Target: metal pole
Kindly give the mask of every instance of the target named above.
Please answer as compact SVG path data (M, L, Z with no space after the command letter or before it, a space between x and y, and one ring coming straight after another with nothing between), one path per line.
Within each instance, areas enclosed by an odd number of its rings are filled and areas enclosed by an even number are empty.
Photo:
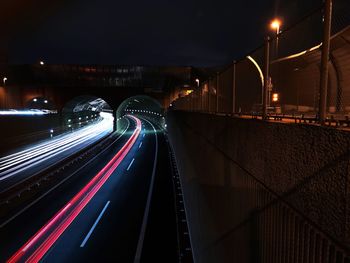
M236 102L236 61L234 61L233 64L232 74L233 79L232 86L232 114L236 113L235 112Z
M208 79L208 113L210 113L210 79Z
M270 55L270 37L267 37L265 41L265 58L264 77L263 98L262 117L264 120L267 119L267 108L268 94L269 76Z
M329 61L330 43L331 28L332 10L332 0L325 0L324 13L323 36L322 50L321 65L320 86L319 109L319 122L323 125L325 122L326 117L327 101L328 76L328 65Z
M204 111L203 106L203 95L204 87L203 89L204 85L201 85L200 90L200 110L201 112Z
M216 85L216 113L219 113L219 74L217 71L216 82L217 82Z

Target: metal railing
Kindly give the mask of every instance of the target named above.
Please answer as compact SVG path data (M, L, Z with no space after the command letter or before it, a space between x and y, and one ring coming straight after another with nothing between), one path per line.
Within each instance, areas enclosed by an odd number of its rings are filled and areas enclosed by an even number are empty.
M327 122L346 121L350 114L350 2L343 0L333 0L332 21L329 56L327 71L321 70L324 39L323 33L325 26L325 14L326 9L324 5L314 10L300 21L277 35L271 38L263 45L239 60L235 61L223 70L204 80L199 80L200 85L193 84L194 88L192 93L184 97L178 98L173 104L176 109L211 113L263 115L268 118L277 114L292 115L301 115ZM319 101L325 96L325 109L319 108L323 103ZM266 92L266 100L263 99ZM326 80L324 74L328 75Z

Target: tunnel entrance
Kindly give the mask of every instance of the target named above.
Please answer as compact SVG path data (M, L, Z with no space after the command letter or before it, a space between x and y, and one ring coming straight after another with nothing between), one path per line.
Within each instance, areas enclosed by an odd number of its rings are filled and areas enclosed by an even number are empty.
M133 96L123 101L120 105L116 111L116 122L117 130L119 131L123 130L127 123L126 119L123 117L127 114L130 114L139 116L149 120L158 125L162 128L166 128L166 125L164 115L165 112L160 103L155 99L151 97L144 95L136 95L138 96Z
M101 121L102 119L109 122L108 128L113 129L114 123L113 111L109 104L103 99L95 96L85 95L83 96L79 96L68 102L65 106L62 111L62 117L63 125L67 130L71 130L85 126L95 122Z

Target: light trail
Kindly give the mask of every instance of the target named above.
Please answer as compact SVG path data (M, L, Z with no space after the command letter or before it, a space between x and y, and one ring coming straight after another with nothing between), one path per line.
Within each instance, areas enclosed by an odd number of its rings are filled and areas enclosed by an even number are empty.
M75 148L80 149L78 145L83 145L87 146L91 143L93 143L95 138L100 138L103 134L112 132L113 128L113 117L104 115L103 119L97 123L88 126L71 133L60 136L58 138L49 140L19 152L0 158L0 182L19 173L27 170L62 154L67 152L67 151Z
M6 262L12 263L21 261L30 262L39 262L47 252L64 232L101 188L123 160L137 140L141 130L141 121L137 118L132 116L128 116L136 121L136 127L133 133L128 140L118 152L98 174L86 185L43 227L27 242Z

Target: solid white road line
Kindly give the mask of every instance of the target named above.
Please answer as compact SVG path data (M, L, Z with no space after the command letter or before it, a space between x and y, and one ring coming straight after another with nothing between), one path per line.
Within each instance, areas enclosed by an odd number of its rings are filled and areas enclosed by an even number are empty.
M135 256L134 263L139 263L141 259L142 250L146 231L146 229L150 207L152 196L155 178L158 154L158 143L157 132L152 123L145 119L143 119L143 120L148 122L152 127L154 131L156 144L156 148L155 153L153 167L152 175L149 192L148 193L147 201L142 224L136 252Z
M103 209L99 215L95 222L86 236L80 246L82 248L84 247L91 235L95 228L105 212L108 207L110 203L110 201L108 201L105 205Z
M128 172L134 162L135 159L133 158L129 165L127 169Z

